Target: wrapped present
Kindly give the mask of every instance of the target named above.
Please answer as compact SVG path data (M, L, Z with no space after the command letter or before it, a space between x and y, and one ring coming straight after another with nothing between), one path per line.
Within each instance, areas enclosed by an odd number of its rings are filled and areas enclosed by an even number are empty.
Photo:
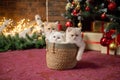
M94 21L92 25L92 31L95 32L103 32L105 27L109 25L109 22L98 21Z
M100 46L100 40L103 35L102 33L98 33L90 32L84 32L82 33L83 35L83 39L86 43L86 49L89 50L95 50L100 51L101 49L100 48L101 44Z
M116 50L110 50L109 47L100 46L102 47L99 49L101 49L101 53L104 54L111 55L115 55L116 54Z
M119 45L116 51L116 55L120 55L120 45Z

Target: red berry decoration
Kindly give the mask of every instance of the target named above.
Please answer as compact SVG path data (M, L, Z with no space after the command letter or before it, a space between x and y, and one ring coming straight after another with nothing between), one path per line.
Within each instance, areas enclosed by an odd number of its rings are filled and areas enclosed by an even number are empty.
M105 19L106 17L106 13L103 13L101 16L102 19Z
M73 25L74 24L70 21L66 22L65 26L68 27L72 27Z
M88 11L90 11L90 7L88 6L86 6L85 10Z
M102 37L100 41L100 44L103 46L109 46L109 44L112 43L110 42L114 40L112 38Z
M108 6L108 9L111 11L115 10L116 6L117 6L115 2L110 2Z

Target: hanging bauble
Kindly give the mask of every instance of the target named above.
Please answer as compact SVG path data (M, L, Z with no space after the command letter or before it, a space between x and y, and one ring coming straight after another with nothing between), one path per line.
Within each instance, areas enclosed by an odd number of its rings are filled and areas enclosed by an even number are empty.
M76 8L74 9L79 10L80 10L80 4L77 4Z
M88 11L90 11L90 7L88 6L86 6L85 10Z
M72 5L73 6L77 5L76 4L73 0Z
M78 24L79 25L77 26L82 28L82 23L80 21Z
M109 46L110 42L111 44L112 38L102 37L100 41L100 44L103 46Z
M115 32L115 30L111 30L105 33L105 34L107 38L112 38L112 36Z
M78 12L78 11L74 9L72 13L73 16L77 16Z
M117 6L115 2L110 2L108 5L108 9L111 11L115 10Z
M106 13L102 13L101 16L102 19L105 19L106 17Z
M67 21L65 24L66 27L72 27L73 25L74 24L70 21Z
M115 41L111 42L109 45L109 49L112 50L116 50L117 48L117 43L115 43Z

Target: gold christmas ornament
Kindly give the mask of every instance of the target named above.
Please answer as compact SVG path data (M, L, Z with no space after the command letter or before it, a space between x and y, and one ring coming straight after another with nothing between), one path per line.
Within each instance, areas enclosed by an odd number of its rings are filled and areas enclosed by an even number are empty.
M78 27L82 27L82 23L80 21L78 24Z
M114 50L117 49L117 44L114 42L112 42L112 44L111 42L109 46L110 50Z
M76 10L80 10L80 4L77 4L76 9Z
M99 8L96 6L95 9L96 10Z

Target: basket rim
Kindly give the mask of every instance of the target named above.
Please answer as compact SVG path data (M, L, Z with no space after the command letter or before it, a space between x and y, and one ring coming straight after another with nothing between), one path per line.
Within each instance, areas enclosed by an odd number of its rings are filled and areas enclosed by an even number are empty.
M73 43L58 43L48 42L46 43L48 48L52 48L54 46L56 48L66 48L64 49L69 48L69 49L72 48L76 48L74 49L78 48L77 45L76 45Z

